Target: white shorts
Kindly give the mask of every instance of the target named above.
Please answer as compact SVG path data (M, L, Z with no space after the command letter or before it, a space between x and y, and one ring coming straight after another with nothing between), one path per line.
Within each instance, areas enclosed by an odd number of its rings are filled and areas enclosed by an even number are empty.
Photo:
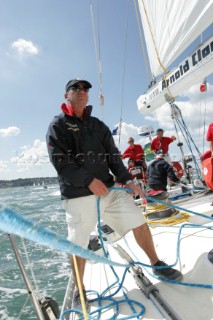
M145 219L141 209L135 205L133 198L125 190L110 190L108 194L100 198L100 213L101 219L117 233L121 239L122 237L131 230L145 223ZM68 226L68 239L78 245L87 248L90 234L94 231L97 224L98 217L97 198L95 195L88 196L65 200L63 200L66 213L66 219Z

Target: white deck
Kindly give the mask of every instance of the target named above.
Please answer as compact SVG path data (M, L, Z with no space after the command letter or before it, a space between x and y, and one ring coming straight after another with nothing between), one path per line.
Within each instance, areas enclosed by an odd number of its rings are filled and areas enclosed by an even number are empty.
M199 228L184 228L181 234L179 262L175 267L182 271L184 276L182 282L187 283L213 285L213 266L208 259L208 253L213 247L213 231L201 227ZM189 320L213 320L213 289L200 288L168 283L160 281L152 276L152 271L148 268L148 272L143 268L144 273L159 290L160 293L171 307L176 314L178 319ZM174 264L176 257L177 240L180 224L173 227L151 227L151 230L158 256L168 264ZM101 293L111 284L115 282L116 280L109 266L103 265L99 263L87 263L85 277L85 282L87 290L95 290ZM124 281L123 288L129 298L142 303L145 308L145 312L139 319L167 319L157 309L151 300L146 298L144 294L139 289L132 275L133 274L127 273ZM186 201L184 206L178 202L178 206L184 207L196 212L205 214L210 217L213 213L213 207L210 205L213 199L213 193L212 195ZM148 259L141 249L137 245L131 232L126 236L127 244L123 239L118 242L130 255L134 260L149 264ZM213 227L213 220L191 214L190 223ZM125 319L134 313L126 303L120 305L118 319ZM113 308L111 307L99 316L94 314L92 319L113 319ZM108 244L111 260L126 263L118 254L115 249ZM114 268L118 274L121 282L124 268ZM123 299L122 289L116 294L116 299ZM91 302L91 312L97 308L97 304ZM72 316L66 319L73 319L76 317ZM141 310L137 306L136 311ZM114 292L114 289L109 292Z

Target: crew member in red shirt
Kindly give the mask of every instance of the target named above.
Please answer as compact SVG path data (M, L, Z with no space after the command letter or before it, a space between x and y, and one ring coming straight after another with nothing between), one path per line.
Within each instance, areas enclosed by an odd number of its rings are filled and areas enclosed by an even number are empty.
M176 136L166 137L163 136L164 132L164 130L160 128L156 131L157 135L152 141L151 144L151 149L155 154L156 156L157 151L162 150L162 151L165 156L164 155L164 160L170 163L171 165L171 160L168 153L169 148L169 144L176 140Z
M213 123L209 123L211 124L209 125L206 137L206 141L209 141L209 143L211 154L212 159L213 157ZM208 254L208 258L213 264L213 249L211 251L210 250ZM211 206L213 206L213 202L212 201Z
M145 173L147 170L147 166L145 161L144 152L144 151L141 145L137 144L134 144L134 140L131 136L128 140L129 147L125 150L122 156L122 159L131 158L134 162L136 166L142 166Z
M211 123L208 128L207 134L206 137L206 141L209 141L209 144L211 153L211 157L213 157L213 123Z
M206 137L206 141L209 141L209 144L210 150L208 150L202 155L200 159L202 160L200 161L203 161L211 157L213 157L213 123L211 123L208 128Z

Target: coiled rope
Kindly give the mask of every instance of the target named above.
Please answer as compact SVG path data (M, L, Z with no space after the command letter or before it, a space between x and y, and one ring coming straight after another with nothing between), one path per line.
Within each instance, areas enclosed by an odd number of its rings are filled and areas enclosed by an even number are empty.
M157 210L154 206L154 208L148 212L147 211L144 215L146 219L146 222L150 225L164 225L171 226L182 223L188 221L189 221L190 215L189 213L183 211L175 210L173 212L168 218L164 218L156 220L149 219L149 215L154 213L159 210ZM164 207L161 207L161 210L166 209L166 206L162 206Z

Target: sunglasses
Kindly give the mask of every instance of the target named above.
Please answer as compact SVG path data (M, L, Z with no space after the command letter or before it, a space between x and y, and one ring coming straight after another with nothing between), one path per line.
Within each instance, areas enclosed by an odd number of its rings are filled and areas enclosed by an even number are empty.
M73 86L69 88L71 89L71 90L75 92L84 91L85 92L89 92L89 88L82 86Z

